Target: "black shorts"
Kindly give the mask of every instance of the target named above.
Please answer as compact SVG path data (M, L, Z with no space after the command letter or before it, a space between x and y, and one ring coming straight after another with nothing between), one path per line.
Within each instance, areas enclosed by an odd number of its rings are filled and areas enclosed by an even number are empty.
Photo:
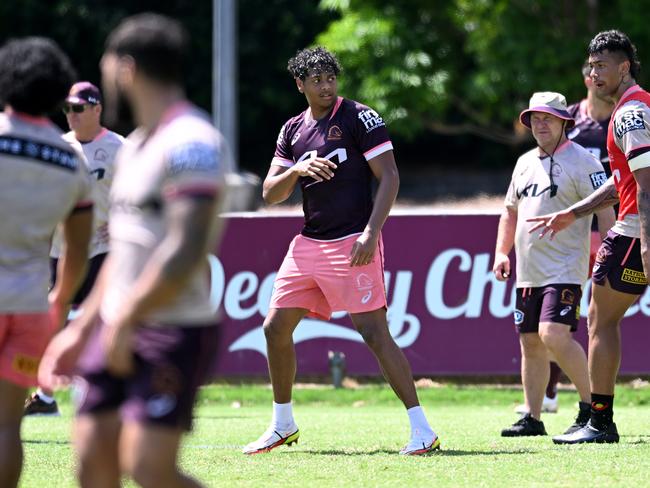
M103 253L93 257L89 260L85 278L75 296L72 303L73 306L79 306L86 298L92 289L96 280L102 265L108 253ZM50 258L51 283L53 287L56 282L56 277L58 262L57 258Z
M644 273L640 247L640 239L624 236L610 230L598 251L592 272L592 280L594 284L604 286L606 279L613 290L628 294L640 295L644 293L647 285L647 280Z
M114 377L106 368L106 359L101 334L105 325L101 322L95 328L78 362L78 375L74 381L74 397L78 414L95 414L117 410L122 420L191 430L193 406L200 386L206 382L215 359L220 328L215 324L198 327L157 327L139 326L136 330L134 350L135 372L127 378Z
M576 284L554 284L541 287L529 288L516 288L516 308L514 314L514 322L519 333L527 333L538 332L540 322L548 322L564 324L570 327L572 332L576 331L580 316L580 302L582 295L581 286Z

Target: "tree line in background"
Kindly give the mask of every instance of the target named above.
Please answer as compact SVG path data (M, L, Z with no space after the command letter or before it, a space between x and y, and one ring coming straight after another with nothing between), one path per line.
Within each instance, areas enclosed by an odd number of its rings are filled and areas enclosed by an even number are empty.
M341 95L360 100L378 110L387 120L398 151L400 164L414 168L459 167L511 167L515 154L531 141L516 130L515 119L533 91L552 90L565 94L571 103L585 96L580 71L588 42L597 31L616 27L626 32L639 48L641 63L650 58L650 36L643 2L588 0L402 0L396 3L379 0L327 0L303 2L292 0L240 0L238 25L240 132L240 167L262 174L266 172L281 123L306 107L286 69L286 61L300 48L319 43L336 53L345 69L339 81ZM98 65L107 33L125 16L149 9L179 18L191 34L192 59L187 68L188 97L207 110L211 110L212 64L212 1L188 2L184 0L116 0L6 0L0 3L0 40L23 35L44 35L52 37L69 53L82 78L98 82ZM647 78L644 70L640 82Z

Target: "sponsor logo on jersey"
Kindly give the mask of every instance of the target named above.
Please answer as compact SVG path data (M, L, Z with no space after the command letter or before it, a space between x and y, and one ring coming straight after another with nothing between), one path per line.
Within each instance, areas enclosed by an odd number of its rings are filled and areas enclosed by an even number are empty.
M560 299L560 303L564 305L573 305L575 302L575 294L572 290L568 289L563 289L561 293Z
M513 314L514 320L515 325L520 325L524 322L524 318L525 314L521 310L515 309Z
M597 252L595 262L598 263L602 263L606 261L608 254L607 249L603 247L600 247Z
M561 166L557 163L554 162L551 167L551 172L552 176L557 177L558 177L562 174L563 170Z
M375 111L371 109L367 109L358 113L358 118L364 125L368 134L375 129L379 127L385 126L385 123L381 116Z
M639 109L630 109L615 117L615 131L617 138L621 139L623 135L631 131L644 129L645 127L643 115L643 111Z
M296 143L299 139L301 135L301 133L299 130L293 137L291 141L291 144L292 146L296 144Z
M332 125L329 129L328 131L327 140L340 140L342 137L342 132L340 128L336 125Z
M596 189L601 186L606 182L607 178L605 171L600 171L598 172L592 173L589 175L593 188Z
M648 284L647 280L643 271L638 271L628 268L624 268L621 278L621 281L633 284L646 285Z
M213 145L200 142L192 142L175 147L171 152L168 159L168 175L173 176L186 172L213 173L218 172L219 166L219 153L217 148Z
M544 195L547 191L550 192L552 188L551 186L546 187L542 189L538 184L529 184L522 189L517 191L517 198L520 199L523 197L540 197Z
M571 311L572 307L573 306L566 306L565 308L560 311L560 316L564 317L565 316Z

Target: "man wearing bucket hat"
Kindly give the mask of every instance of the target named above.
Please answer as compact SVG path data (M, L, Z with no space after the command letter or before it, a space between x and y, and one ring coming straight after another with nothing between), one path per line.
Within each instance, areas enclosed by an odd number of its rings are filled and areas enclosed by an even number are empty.
M79 81L72 86L63 106L70 131L63 136L75 149L84 154L86 166L94 181L93 233L88 254L89 259L86 275L72 302L73 309L78 309L88 295L94 284L108 252L108 227L109 193L113 178L115 157L125 140L122 136L103 127L101 121L103 99L99 88L87 81ZM47 416L59 416L60 412L52 391L40 387L25 403L24 415ZM56 283L58 262L62 252L62 240L61 231L56 231L50 252L52 284Z
M521 123L532 131L538 146L521 156L516 164L505 201L505 209L500 218L493 271L499 281L507 280L511 273L511 264L508 256L514 244L517 260L516 307L513 318L519 334L522 356L521 374L528 413L501 434L505 437L547 435L540 417L542 402L549 375L549 359L555 360L575 385L580 396L580 409L575 421L566 432L572 432L584 426L589 418L589 385L586 353L570 334L577 329L580 313L581 286L588 276L590 220L586 219L555 240L541 240L529 233L531 225L526 219L565 208L589 195L606 180L602 166L596 158L581 146L567 139L566 132L575 122L568 112L565 97L555 92L539 92L532 95L528 109L519 114ZM600 228L609 229L613 224L613 212L609 209L598 213Z

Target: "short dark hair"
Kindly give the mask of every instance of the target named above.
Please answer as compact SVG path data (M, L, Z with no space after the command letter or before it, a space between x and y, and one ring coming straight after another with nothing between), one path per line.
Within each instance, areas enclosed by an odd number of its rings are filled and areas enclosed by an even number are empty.
M341 72L341 67L336 57L320 45L314 48L308 48L298 51L295 56L289 60L287 68L294 78L299 78L303 80L312 73L333 73L337 75Z
M630 75L636 79L640 72L641 66L638 59L636 46L630 40L626 34L618 30L609 30L598 33L589 43L588 50L589 55L600 53L606 50L613 53L623 54L630 63Z
M188 35L180 22L160 14L148 13L142 13L124 19L108 36L104 50L108 53L114 53L119 56L130 56L134 59L137 69L154 79L164 82L182 84L183 78L183 70L188 48Z
M0 48L0 104L7 104L17 111L33 115L44 115L56 111L64 100L76 76L75 71L68 57L54 41L48 38L40 37L26 37L10 40Z

